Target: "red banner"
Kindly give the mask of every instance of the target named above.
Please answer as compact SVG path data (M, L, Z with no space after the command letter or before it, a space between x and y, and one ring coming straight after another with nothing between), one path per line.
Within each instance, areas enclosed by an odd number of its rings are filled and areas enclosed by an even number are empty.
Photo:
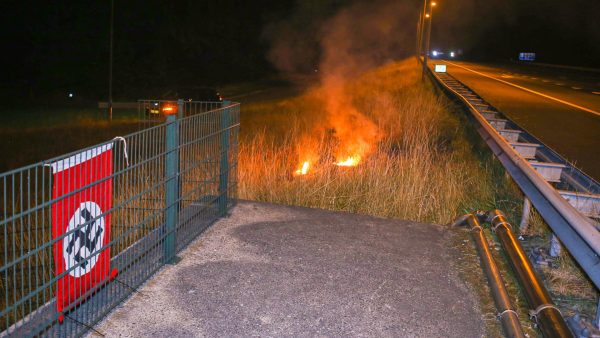
M52 205L53 236L55 240L54 249L55 272L57 276L64 275L58 279L56 286L56 298L59 321L63 320L63 312L68 311L74 306L80 303L91 294L94 287L106 282L110 279L110 251L107 245L110 240L110 214L106 212L112 208L112 180L111 176L113 171L112 144L107 144L52 163L53 179L53 199L58 200Z

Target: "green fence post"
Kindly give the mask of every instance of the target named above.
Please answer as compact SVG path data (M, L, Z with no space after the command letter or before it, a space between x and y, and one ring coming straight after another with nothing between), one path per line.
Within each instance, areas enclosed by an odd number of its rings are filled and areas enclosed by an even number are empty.
M178 119L185 117L184 99L178 99L177 104L177 118L180 118Z
M229 129L230 125L230 114L231 112L229 107L232 102L224 100L222 104L224 108L221 113L220 121L221 127L220 154L220 164L219 187L218 212L219 216L225 216L227 211L228 197L229 164L229 145L230 133Z
M167 115L166 135L165 136L166 141L165 174L165 189L166 197L165 206L166 208L164 234L165 232L164 253L164 262L169 263L173 261L175 257L176 245L176 241L179 199L179 167L179 121L176 116L180 114L179 113ZM178 108L182 108L183 103L180 99L178 102Z

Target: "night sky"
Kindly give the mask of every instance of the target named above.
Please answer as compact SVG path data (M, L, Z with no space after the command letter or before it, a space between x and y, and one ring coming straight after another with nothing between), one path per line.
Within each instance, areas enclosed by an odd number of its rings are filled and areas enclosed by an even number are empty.
M304 61L294 71L311 71L321 55L319 44L323 24L342 9L362 1L323 0L185 1L128 0L115 2L114 87L115 99L135 99L149 95L156 89L187 85L217 86L228 83L258 79L277 72L282 62L273 59L281 56L272 52L273 46L282 41L292 41L291 53L302 50ZM3 1L1 25L4 65L0 87L4 101L16 105L26 102L59 100L70 90L91 101L106 98L108 84L109 26L110 1ZM439 0L434 14L432 48L462 50L466 59L489 61L508 61L522 51L537 52L539 61L600 68L600 0L485 0ZM400 0L402 13L397 16L405 30L398 35L413 37L422 1ZM391 58L402 58L414 53L414 43L408 47L398 49ZM393 1L368 1L376 6Z
M600 0L461 0L451 1L447 4L442 0L434 13L434 26L432 38L432 48L461 48L465 50L466 57L473 60L506 60L517 57L519 52L535 52L540 62L600 68Z

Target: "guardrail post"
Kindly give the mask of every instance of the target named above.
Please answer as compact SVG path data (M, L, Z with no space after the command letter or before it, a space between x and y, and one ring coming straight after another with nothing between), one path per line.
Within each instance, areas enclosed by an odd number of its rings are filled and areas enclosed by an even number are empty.
M524 197L524 202L523 207L522 216L520 224L520 232L521 234L525 232L528 229L530 216L531 208L531 204L530 200L526 197Z
M218 210L218 216L225 216L227 210L228 198L229 163L229 150L230 132L229 128L230 124L230 108L228 108L231 103L230 101L223 101L222 104L224 108L221 113L220 120L221 131L220 146L220 164L219 187Z
M169 263L173 261L175 257L176 245L177 224L179 208L179 174L178 170L179 162L179 121L176 116L180 114L178 111L177 115L173 114L167 115L166 133L165 138L166 142L165 147L165 190L166 195L165 208L166 207L164 232L165 236L164 245L164 262ZM183 100L178 100L178 109L183 109Z
M594 322L594 326L595 324L596 328L600 329L600 299L598 299L597 309L596 312L596 316Z

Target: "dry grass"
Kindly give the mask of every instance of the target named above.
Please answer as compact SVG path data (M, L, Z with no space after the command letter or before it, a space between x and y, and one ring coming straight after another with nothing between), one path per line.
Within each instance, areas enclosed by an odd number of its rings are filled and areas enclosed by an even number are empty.
M497 199L492 181L492 172L482 165L466 139L465 130L460 120L449 112L448 102L438 97L420 81L420 74L415 60L406 60L373 71L347 84L347 89L356 107L377 124L386 136L377 146L375 151L357 167L346 168L334 166L327 155L333 153L336 143L326 132L314 137L314 131L320 131L324 113L322 99L316 89L301 96L275 103L271 102L255 104L242 108L242 134L239 157L239 194L241 198L286 204L346 211L388 217L409 219L426 222L448 223L461 212L487 206ZM319 165L306 176L296 177L292 174L298 165L298 150L304 147L315 149L320 156Z
M239 198L304 206L437 223L448 223L459 214L477 209L500 208L515 220L520 212L520 197L512 181L486 151L473 144L465 122L451 112L452 104L434 94L431 88L421 82L419 69L412 59L380 68L345 84L354 106L373 121L384 131L385 137L377 143L374 151L357 167L346 168L335 166L331 157L337 145L335 138L324 128L325 116L322 94L317 89L289 99L255 102L242 106L242 125L239 149ZM32 149L33 154L15 153L13 158L20 162L32 162L31 158L64 152L67 147L78 148L78 142L88 142L116 131L115 127L100 123L81 123L76 131L71 128L33 129L29 132L1 131L16 144L49 144ZM156 210L162 210L163 192L151 190L132 202L126 204L113 215L112 237L120 239L111 250L113 257L163 222L161 216L155 216ZM566 297L593 298L594 292L570 257L566 254L559 259L559 268L545 271L552 292ZM124 203L126 197L142 193L162 169L151 165L114 182L119 196L114 204ZM186 183L182 188L185 195L216 194L216 174L201 164L186 175ZM299 177L293 175L299 164L298 152L306 148L314 149L319 155L319 163L308 175ZM52 262L49 249L36 256L38 266L47 266L47 270L38 270L40 282L52 278ZM542 220L534 215L529 235L549 237ZM17 247L34 248L38 240L14 238ZM0 278L0 288L19 291L13 285L21 280ZM52 297L53 287L48 287L45 296L33 301L42 305ZM124 133L135 125L122 122L117 130ZM201 157L216 160L217 153L203 153L200 148ZM41 229L40 242L49 235L50 228ZM9 314L11 323L25 314ZM4 308L7 300L0 296L0 308ZM5 318L0 324L0 331L7 326ZM196 192L198 182L207 186ZM194 166L197 161L191 158L189 166ZM7 261L7 257L0 257L0 261ZM123 182L136 182L128 186ZM14 295L20 300L22 294Z
M546 285L552 293L557 295L561 298L574 298L579 301L588 300L593 308L596 299L598 299L599 295L595 287L565 248L563 248L559 257L552 259L552 267L544 267L542 271L546 281ZM535 208L532 208L529 217L529 222L528 226L521 234L532 237L532 242L533 246L540 246L544 248L549 248L552 236L552 231Z
M479 209L489 210L495 208L502 209L516 226L521 214L522 196L515 184L474 133L469 131L470 126L456 114L451 113L454 107L421 82L418 66L410 59L372 71L347 85L355 106L385 131L386 136L365 162L355 168L343 168L332 165L329 156L336 144L326 132L317 137L307 137L324 123L323 99L317 89L287 100L253 103L242 107L242 128L239 157L239 198L277 203L345 211L380 216L446 224L459 214ZM545 269L544 275L551 292L559 298L576 298L592 305L597 296L594 288L566 251L558 261L557 268ZM292 175L298 167L298 150L304 147L316 149L320 157L320 166L307 175L299 177ZM534 211L527 235L545 238L549 242L550 233L542 218Z

